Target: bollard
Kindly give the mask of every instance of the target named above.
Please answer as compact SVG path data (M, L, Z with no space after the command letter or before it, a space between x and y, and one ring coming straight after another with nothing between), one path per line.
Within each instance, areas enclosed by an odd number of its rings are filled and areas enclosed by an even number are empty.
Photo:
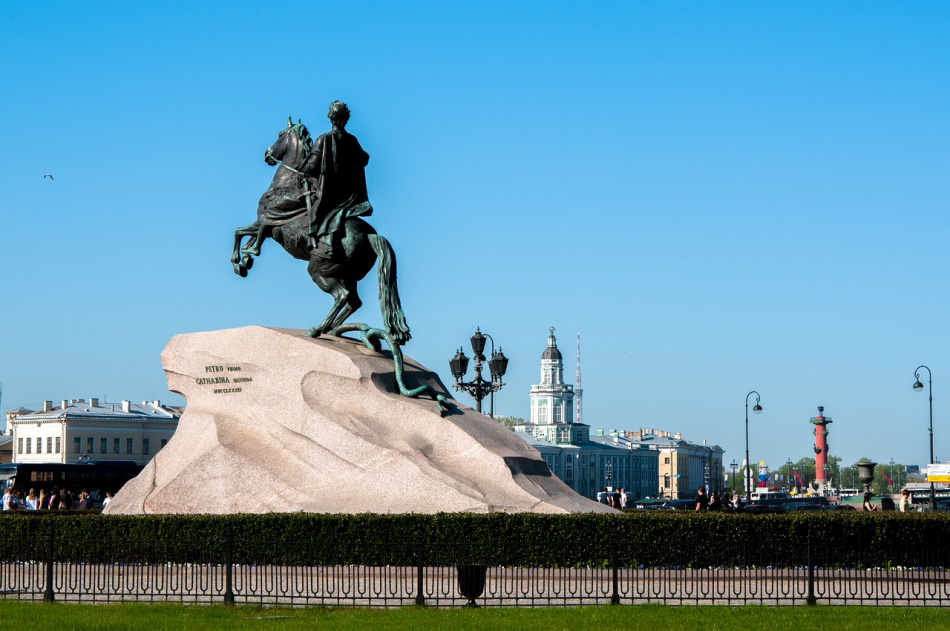
M616 519L611 519L611 555L612 577L612 586L611 605L620 605L619 587L618 548L618 539L616 529Z
M47 531L47 544L46 567L46 583L43 598L44 602L51 603L55 600L53 588L54 541L54 529L53 520L49 520Z
M806 601L808 605L815 605L817 601L814 594L814 569L812 539L812 525L809 521L807 535L807 562L808 566L807 571L807 578L808 582L807 587L807 597Z
M233 532L230 523L226 523L224 535L225 553L225 583L224 604L227 606L234 606L234 596L232 587L233 571Z
M424 565L424 545L421 526L417 527L416 548L417 576L417 582L415 602L416 606L426 606L425 598L423 593L424 585L423 577Z

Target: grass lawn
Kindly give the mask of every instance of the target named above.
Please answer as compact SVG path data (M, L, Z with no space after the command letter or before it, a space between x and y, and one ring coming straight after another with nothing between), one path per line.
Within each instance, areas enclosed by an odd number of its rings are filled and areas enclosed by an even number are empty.
M456 609L442 610L410 607L390 610L340 609L266 609L247 607L156 605L78 605L26 603L0 600L0 629L50 629L54 631L89 629L141 630L145 631L218 629L255 630L351 629L361 631L394 629L444 629L455 631L470 629L565 629L642 629L652 631L664 629L708 631L712 630L737 631L843 629L886 631L893 629L950 629L950 610L864 606L860 607L665 606L661 605L571 608Z

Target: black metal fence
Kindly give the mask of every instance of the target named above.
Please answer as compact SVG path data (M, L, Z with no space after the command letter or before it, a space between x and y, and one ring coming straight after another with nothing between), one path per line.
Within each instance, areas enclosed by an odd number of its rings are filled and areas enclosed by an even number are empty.
M127 540L100 540L57 538L51 527L45 536L28 541L0 541L0 596L6 598L90 603L131 601L309 606L313 605L386 607L407 605L452 606L564 606L649 603L688 604L871 604L950 607L950 541L919 542L889 541L860 542L845 549L812 535L811 527L793 554L770 555L767 542L751 541L746 545L718 545L714 533L696 534L693 541L675 543L681 559L671 564L663 541L632 543L614 535L602 550L587 549L583 531L577 533L577 548L564 551L563 563L542 567L493 564L492 559L509 558L525 541L465 542L431 544L420 535L414 541L340 542L328 545L236 539L229 530L217 541ZM589 560L583 566L572 561L579 556Z

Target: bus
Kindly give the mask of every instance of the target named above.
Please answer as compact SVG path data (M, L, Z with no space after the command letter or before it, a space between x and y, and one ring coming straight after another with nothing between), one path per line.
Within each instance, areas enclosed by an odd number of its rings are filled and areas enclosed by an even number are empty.
M49 492L54 486L77 494L84 489L88 490L94 506L100 506L107 491L114 495L126 482L138 475L145 467L133 461L115 461L90 460L75 464L49 463L10 463L0 465L0 491L7 489L22 491L25 496L32 487L37 493L44 488Z

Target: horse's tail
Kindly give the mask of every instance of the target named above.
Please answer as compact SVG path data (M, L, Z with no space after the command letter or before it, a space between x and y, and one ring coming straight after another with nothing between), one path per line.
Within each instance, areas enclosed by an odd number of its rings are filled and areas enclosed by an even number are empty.
M398 344L403 344L411 339L410 331L405 319L398 293L396 259L390 244L383 236L376 234L369 234L369 242L378 259L378 290L381 312L385 329L389 331Z

